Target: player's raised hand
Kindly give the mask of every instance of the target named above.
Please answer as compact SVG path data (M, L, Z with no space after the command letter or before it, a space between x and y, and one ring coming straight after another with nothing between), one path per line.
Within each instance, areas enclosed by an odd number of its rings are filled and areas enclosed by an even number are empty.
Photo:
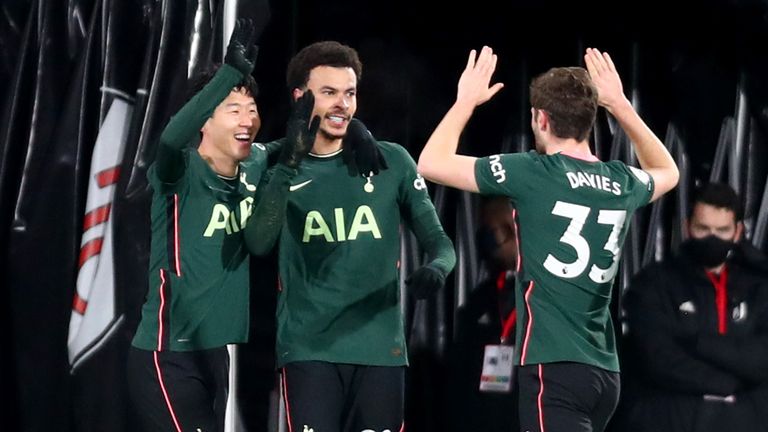
M235 24L227 49L225 56L225 63L235 68L245 76L250 74L254 67L258 51L258 47L254 43L255 28L251 19L238 19Z
M623 87L620 77L612 60L608 53L602 53L598 50L593 48L587 48L584 57L585 63L593 83L597 89L598 93L598 104L604 107L610 111L621 104L628 102L623 92Z
M496 67L497 57L489 46L484 46L478 56L476 50L471 50L469 56L466 67L459 80L457 94L457 103L465 103L474 107L484 103L494 96L497 92L503 88L504 84L498 83L491 85L490 82Z
M291 114L287 124L286 139L277 161L290 168L297 169L301 161L312 149L319 126L321 118L316 115L312 117L315 100L311 90L306 90L303 95L294 102Z

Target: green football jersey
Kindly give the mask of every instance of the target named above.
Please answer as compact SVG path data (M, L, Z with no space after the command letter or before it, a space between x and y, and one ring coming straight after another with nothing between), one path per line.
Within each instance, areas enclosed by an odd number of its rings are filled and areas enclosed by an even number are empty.
M154 188L151 213L151 226L152 232L148 295L142 310L142 319L133 341L134 346L148 350L186 351L206 349L247 341L249 304L249 256L242 238L242 231L251 212L255 190L266 168L267 154L263 145L253 143L250 157L239 164L239 177L234 182L221 179L200 156L196 149L184 149L185 174L174 184L163 183L158 179L154 164L148 171L149 183Z
M514 207L518 229L519 255L516 300L518 306L516 344L516 363L522 365L567 361L588 364L612 371L620 370L609 307L613 281L617 270L620 253L632 215L640 207L648 203L653 193L653 181L647 173L618 161L605 162L587 161L562 154L544 155L532 151L527 153L494 155L476 160L475 177L481 193L508 196Z
M379 148L390 167L370 179L350 175L340 152L324 157L309 155L302 162L296 176L291 180L285 220L279 238L279 260L281 289L278 300L277 362L280 367L289 362L309 360L383 366L399 366L408 364L400 301L399 268L401 223L429 223L451 245L438 221L423 178L417 174L415 163L405 149L394 143L379 142Z

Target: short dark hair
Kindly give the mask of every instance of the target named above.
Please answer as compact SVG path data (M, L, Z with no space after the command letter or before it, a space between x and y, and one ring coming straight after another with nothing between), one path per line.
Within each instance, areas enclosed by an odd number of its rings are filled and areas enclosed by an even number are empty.
M190 77L187 83L187 94L186 101L188 101L203 89L211 80L220 68L222 64L215 64L208 68ZM246 94L252 96L255 100L258 94L258 85L253 76L249 74L241 79L239 83L234 86L234 89L241 91L245 90Z
M560 138L572 138L582 141L588 138L596 118L597 108L597 91L587 71L580 67L560 67L551 69L533 79L530 86L530 102L532 107L547 112L549 116L553 134Z
M739 196L732 187L724 183L713 183L705 183L697 189L693 200L693 204L689 211L689 219L692 214L694 208L696 204L705 204L713 206L720 209L726 209L732 211L735 216L735 221L739 222L743 220L744 212L742 203Z
M309 45L300 50L290 61L287 68L286 81L289 91L298 88L304 87L309 79L310 71L316 67L321 66L340 67L338 68L350 67L354 72L359 83L362 77L362 64L356 50L348 46L335 41L321 41Z

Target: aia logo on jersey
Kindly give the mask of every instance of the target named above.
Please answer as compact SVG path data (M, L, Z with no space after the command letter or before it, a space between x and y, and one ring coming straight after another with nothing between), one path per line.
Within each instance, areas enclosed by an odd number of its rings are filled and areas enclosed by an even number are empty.
M220 203L215 204L212 209L210 219L203 236L206 237L211 237L217 232L224 230L227 236L237 232L245 228L247 221L250 216L252 211L253 197L247 197L240 201L238 207L230 209L227 205Z
M381 239L382 237L377 221L372 209L369 206L363 205L356 209L351 225L348 228L345 219L345 213L343 208L334 208L332 219L328 214L325 218L320 211L316 210L309 211L306 216L302 240L303 243L309 243L314 237L318 236L323 239L328 243L350 241L356 240L361 233L369 233L375 239Z
M417 178L413 181L413 187L417 190L422 190L427 188L427 186L425 180L422 176L421 174L417 174Z
M491 171L496 179L496 183L502 183L506 178L506 173L500 161L500 155L494 155L489 157L489 160Z

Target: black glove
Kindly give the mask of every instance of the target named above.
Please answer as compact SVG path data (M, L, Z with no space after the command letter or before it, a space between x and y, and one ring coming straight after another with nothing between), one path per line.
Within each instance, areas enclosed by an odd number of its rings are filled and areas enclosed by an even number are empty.
M412 295L418 299L425 299L435 294L445 284L445 274L431 265L427 264L414 271L405 281L407 287Z
M350 175L354 176L361 175L367 177L371 175L377 175L380 171L388 168L387 164L383 156L380 152L376 141L372 135L363 123L353 117L348 126L346 135L343 140L344 151L342 153L344 162L346 163Z
M224 62L238 70L244 76L250 75L254 67L258 53L258 46L253 44L254 40L255 30L252 20L248 19L238 19L235 24L225 55Z
M311 91L307 90L293 105L292 110L287 126L286 138L277 161L291 168L297 168L302 159L306 156L313 147L315 138L320 124L320 116L314 116L309 124L309 122L314 106L314 97Z

